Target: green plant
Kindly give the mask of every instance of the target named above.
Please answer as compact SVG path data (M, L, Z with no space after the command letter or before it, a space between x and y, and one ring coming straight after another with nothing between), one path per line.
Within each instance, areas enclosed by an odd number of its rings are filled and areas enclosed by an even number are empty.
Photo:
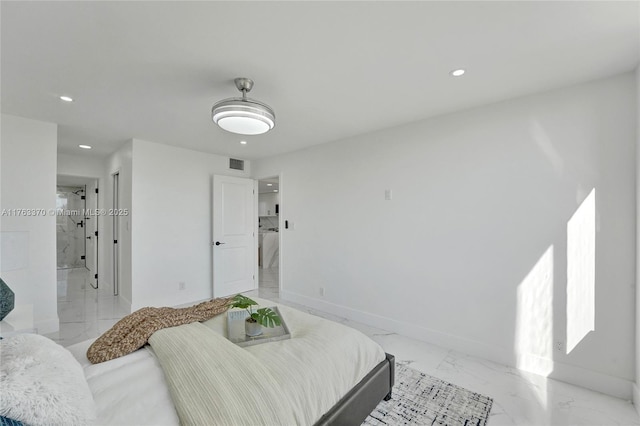
M272 308L261 308L254 311L252 306L256 306L259 304L248 297L238 294L233 299L232 308L239 308L247 310L249 314L247 321L252 322L256 322L263 326L271 328L281 325L281 318Z

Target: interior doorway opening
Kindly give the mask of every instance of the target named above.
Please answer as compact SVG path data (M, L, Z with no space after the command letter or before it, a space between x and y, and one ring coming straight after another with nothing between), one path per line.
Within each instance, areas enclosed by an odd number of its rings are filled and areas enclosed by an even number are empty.
M260 296L279 297L280 265L280 257L281 233L280 218L281 204L280 181L279 175L258 180L258 279Z
M93 289L98 289L98 269L99 259L98 226L99 217L97 213L99 208L98 197L98 179L83 177L58 175L56 193L56 232L57 266L58 270L67 270L82 269L86 270L87 282Z
M84 256L83 263L70 265L74 267L57 270L57 309L59 321L59 330L46 336L65 346L98 336L106 331L121 318L130 313L129 305L116 296L112 296L110 286L106 285L102 275L98 275L99 266L104 269L106 263L102 261L108 254L109 245L105 244L103 250L99 250L99 237L103 237L101 241L105 243L103 226L111 219L107 213L109 206L105 200L101 199L104 191L98 186L102 184L105 189L109 188L109 181L101 177L82 177L58 175L57 180L59 199L60 187L72 188L73 197L77 197L85 204L70 202L59 204L56 213L56 222L60 223L64 222L78 232L77 239L84 238ZM63 247L58 243L58 258ZM73 222L68 220L69 217L73 218Z

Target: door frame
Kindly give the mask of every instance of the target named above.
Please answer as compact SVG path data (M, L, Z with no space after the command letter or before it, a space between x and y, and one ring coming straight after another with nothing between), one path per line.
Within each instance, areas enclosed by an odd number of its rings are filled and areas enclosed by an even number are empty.
M89 220L92 220L92 234L88 237L87 234L86 218L85 220L85 259L87 255L86 244L86 239L91 239L93 248L93 254L92 252L94 268L93 272L94 274L95 285L94 289L98 290L100 277L99 272L99 223L100 215L96 213L100 210L99 196L100 180L99 178L94 178L90 184L85 185L85 207L89 210L94 213ZM89 196L88 187L92 188L91 198L95 197L95 203L91 206L86 206Z
M278 179L279 208L278 213L278 241L279 245L278 266L278 292L281 296L283 279L283 245L284 241L283 234L285 229L284 226L283 204L284 206L283 189L283 177L284 173L281 172L277 174L270 174L266 176L255 178L255 183L256 187L255 192L256 236L258 236L258 204L259 194L258 185L259 181L277 177ZM259 237L255 239L256 254L256 274L259 274L258 258L257 260L258 252ZM255 275L258 277L256 289L259 287L259 275ZM286 213L286 205L284 210Z
M120 225L119 220L120 216L114 214L112 217L112 269L113 291L114 296L119 296L120 274L120 250L117 242L120 236ZM120 170L116 170L110 174L111 180L112 205L113 211L117 211L119 209L120 199Z
M254 228L254 290L260 289L259 288L260 271L258 255L259 257L259 187L259 181L256 179L253 180L254 186L253 192Z
M102 196L103 203L107 203L104 192L99 189L104 185L105 179L105 175L82 175L70 174L62 172L56 174L56 191L59 186L79 186L84 188L85 205L84 203L85 210L91 210L93 214L90 220L96 225L91 225L92 230L95 226L95 230L100 236L100 225L104 223L97 212L100 209ZM92 237L94 249L94 269L93 274L98 276L98 278L90 277L95 280L95 286L90 282L91 289L99 289L99 280L105 276L100 273L100 266L104 267L105 257L107 252L106 247L100 247L100 239L93 234ZM88 188L93 186L98 189L98 193L93 193L92 196L95 196L95 205L87 205L89 198ZM82 214L82 220L85 222L83 228L84 232L85 256L85 261L87 254L86 247L87 249L86 239L89 226L87 225L86 214ZM88 270L86 262L83 267Z

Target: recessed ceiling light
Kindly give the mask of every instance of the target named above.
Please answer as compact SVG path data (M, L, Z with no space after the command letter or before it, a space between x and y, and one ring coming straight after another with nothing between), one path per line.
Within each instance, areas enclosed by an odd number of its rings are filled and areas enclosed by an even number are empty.
M271 183L267 183L267 186L273 186L273 184Z
M79 148L86 149L92 149L92 147L88 145L81 145L83 144L79 145L78 144Z
M67 96L63 96L65 95L59 97L62 101L69 102L73 102L73 99L71 97Z
M273 192L278 192L278 190L276 189L274 189Z
M465 74L465 69L458 69L451 71L450 74L451 75L455 77L459 77Z
M245 145L247 144L247 141L242 140L241 142L240 140L240 144Z

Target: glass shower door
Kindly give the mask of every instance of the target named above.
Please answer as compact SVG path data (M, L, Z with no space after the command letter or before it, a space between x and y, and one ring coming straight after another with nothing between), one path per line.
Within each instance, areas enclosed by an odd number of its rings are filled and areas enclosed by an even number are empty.
M85 258L86 242L84 212L85 206L85 187L68 187L58 186L57 191L56 207L58 212L56 219L57 247L57 268L61 269L78 268L85 267Z

